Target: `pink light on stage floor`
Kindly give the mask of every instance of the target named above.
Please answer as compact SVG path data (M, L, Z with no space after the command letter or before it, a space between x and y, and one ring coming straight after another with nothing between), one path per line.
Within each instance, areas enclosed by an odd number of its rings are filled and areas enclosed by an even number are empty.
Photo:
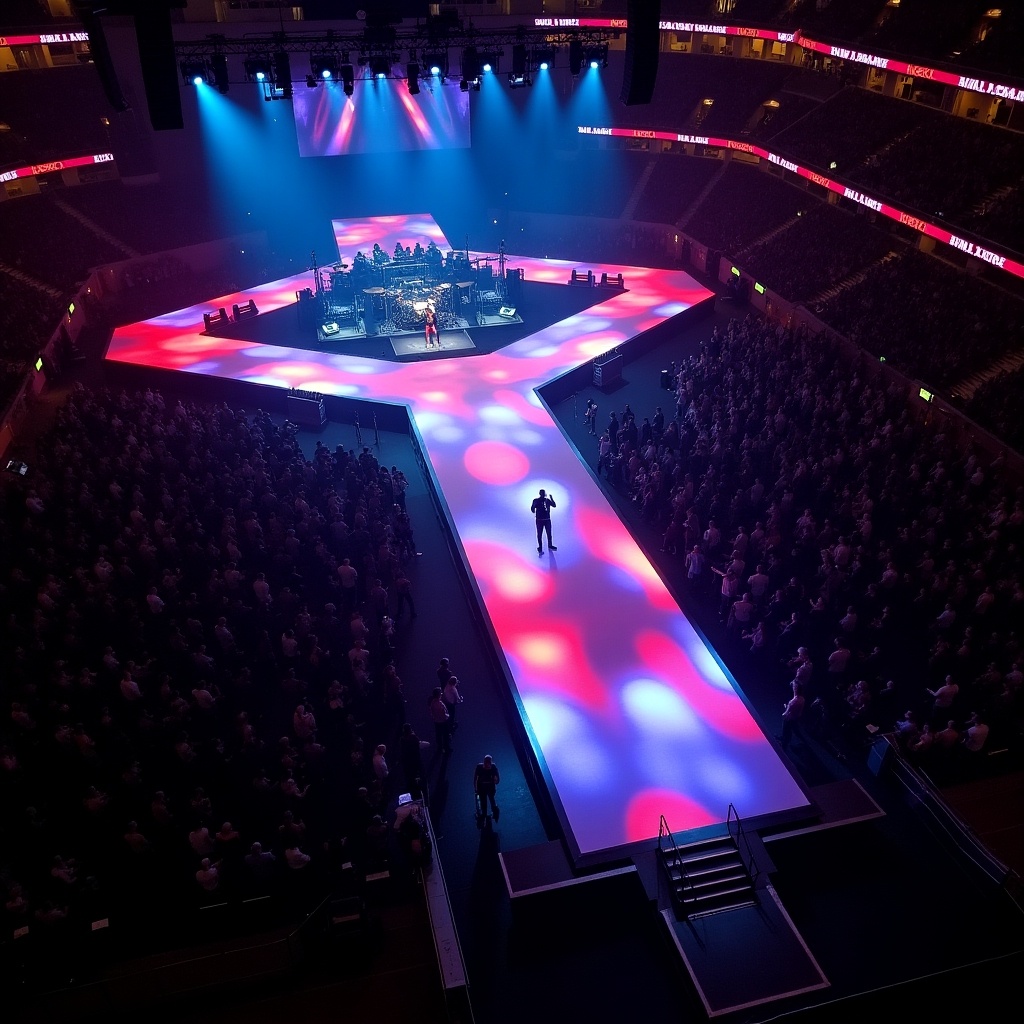
M659 813L665 813L675 830L722 820L731 801L746 819L807 806L808 800L755 721L717 659L708 651L635 541L611 510L599 485L536 396L538 387L704 299L708 294L684 273L636 267L596 265L590 270L624 275L627 291L594 290L595 306L487 355L403 364L362 356L296 350L202 335L202 313L236 301L230 296L115 331L107 359L210 376L277 384L408 406L512 677L526 730L557 799L570 843L580 855L591 854L657 835ZM425 214L333 222L340 253L429 242L449 248L440 228ZM538 558L530 503L541 486L554 496L553 531L557 550ZM510 265L523 268L528 280L566 284L575 264L509 256ZM246 291L239 302L256 295L260 310L291 297L308 274Z
M675 832L714 824L720 819L699 804L676 791L655 788L642 791L631 800L627 812L627 834L629 842L639 842L650 837L650 821L664 815L669 826Z
M516 483L522 480L529 472L530 464L520 449L506 443L495 441L481 441L473 444L466 450L465 459L467 469L476 479L484 483L498 486Z
M496 598L514 604L527 605L546 601L552 596L554 585L551 574L521 554L510 551L506 546L486 541L468 541L464 546L468 556L475 567L475 579L485 597L493 592Z

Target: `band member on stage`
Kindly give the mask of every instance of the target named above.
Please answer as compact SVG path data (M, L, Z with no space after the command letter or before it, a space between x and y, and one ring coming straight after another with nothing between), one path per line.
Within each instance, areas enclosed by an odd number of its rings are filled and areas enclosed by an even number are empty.
M426 349L436 348L440 349L440 345L435 311L432 306L428 306L426 310L425 333Z

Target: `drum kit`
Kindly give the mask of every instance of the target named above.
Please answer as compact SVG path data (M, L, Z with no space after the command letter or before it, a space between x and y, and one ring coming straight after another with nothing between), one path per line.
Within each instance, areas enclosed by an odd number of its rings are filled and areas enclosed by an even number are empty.
M455 320L451 285L446 282L434 285L421 281L407 281L394 293L389 318L393 323L396 330L419 330L425 327L428 307L434 311L439 327L443 329L455 326Z
M428 309L433 309L438 329L456 328L459 316L466 314L462 307L471 303L479 260L471 261L461 252L456 263L450 254L445 269L450 280L438 280L442 273L440 257L433 266L427 258L422 262L393 262L387 254L376 247L369 256L360 253L350 262L343 255L338 262L319 270L320 289L326 308L334 312L349 312L357 319L361 310L368 323L372 321L386 331L421 331L425 329ZM387 277L393 278L390 287Z

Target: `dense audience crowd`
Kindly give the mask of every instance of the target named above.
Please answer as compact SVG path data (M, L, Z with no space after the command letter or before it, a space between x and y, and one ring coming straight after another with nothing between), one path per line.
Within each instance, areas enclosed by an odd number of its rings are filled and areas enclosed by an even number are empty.
M805 193L768 174L742 164L730 163L700 204L680 227L710 248L737 257L752 243L797 216L798 212L806 209L814 202Z
M1010 372L1003 372L979 386L965 406L965 411L968 416L1019 451L1024 451L1024 418L1021 414L1021 395L1024 390L1024 367Z
M875 264L860 282L826 301L818 312L825 322L872 355L885 358L912 379L920 379L933 387L951 386L1019 346L1024 326L1024 301L916 250L909 250L899 257Z
M401 733L406 701L392 658L399 612L416 614L406 567L416 554L401 470L378 465L372 453L318 447L312 458L304 457L288 424L278 428L267 414L165 400L160 393L90 392L77 386L39 452L31 476L5 487L0 545L5 714L0 730L0 812L6 824L0 846L0 875L9 927L80 928L115 908L159 927L165 911L246 894L303 893L338 877L347 862L365 870L421 840L413 818L402 829L410 844L396 851L388 810L401 787L417 791L424 772L417 737ZM144 901L132 886L145 879Z
M919 124L924 112L915 104L898 102L870 91L851 86L841 92L800 121L773 139L773 144L788 157L826 172L830 170L843 177L852 173L865 157L876 152Z
M804 302L814 298L823 290L839 284L852 274L879 259L889 251L891 241L885 233L872 229L863 218L825 203L815 203L792 224L763 243L752 246L742 257L742 266L759 281L792 302Z
M801 696L808 728L842 732L866 741L875 729L895 730L908 752L940 770L962 769L961 757L1019 744L1024 710L1020 625L1024 608L1024 490L969 448L913 419L902 388L889 389L823 343L750 316L714 332L699 354L677 367L675 407L638 419L628 407L602 439L602 472L631 497L637 515L662 537L662 549L685 579L691 600L719 619L723 645L742 661L741 680L748 671L778 677L780 702Z
M5 128L0 134L0 166L33 164L111 150L109 130L103 119L109 118L111 111L94 66L77 63L0 74L0 102ZM74 104L68 102L68 96L74 96Z

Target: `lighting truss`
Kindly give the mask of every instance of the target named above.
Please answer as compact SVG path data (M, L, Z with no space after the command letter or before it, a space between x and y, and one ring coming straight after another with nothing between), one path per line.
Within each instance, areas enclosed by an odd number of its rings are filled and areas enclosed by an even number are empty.
M477 90L485 63L496 74L510 50L513 56L507 78L512 89L530 85L538 71L554 69L556 55L563 49L570 49L569 71L576 76L593 61L607 67L608 42L620 36L620 29L506 27L488 32L452 22L440 36L434 24L419 24L388 31L385 38L366 29L346 34L334 30L324 33L282 32L232 37L218 34L201 40L175 42L175 52L186 83L197 77L225 92L228 85L229 58L240 58L246 81L254 81L260 71L265 76L261 83L274 82L273 99L291 95L290 55L303 54L310 63L310 73L304 77L310 87L340 80L349 96L352 82L342 77L342 66L349 65L349 53L359 54L359 64L369 69L369 75L410 81L409 64L419 65L413 89L429 78L444 82L451 72L449 54L453 47L461 62L460 86ZM402 63L402 52L408 53L408 63ZM467 68L467 50L472 58Z

